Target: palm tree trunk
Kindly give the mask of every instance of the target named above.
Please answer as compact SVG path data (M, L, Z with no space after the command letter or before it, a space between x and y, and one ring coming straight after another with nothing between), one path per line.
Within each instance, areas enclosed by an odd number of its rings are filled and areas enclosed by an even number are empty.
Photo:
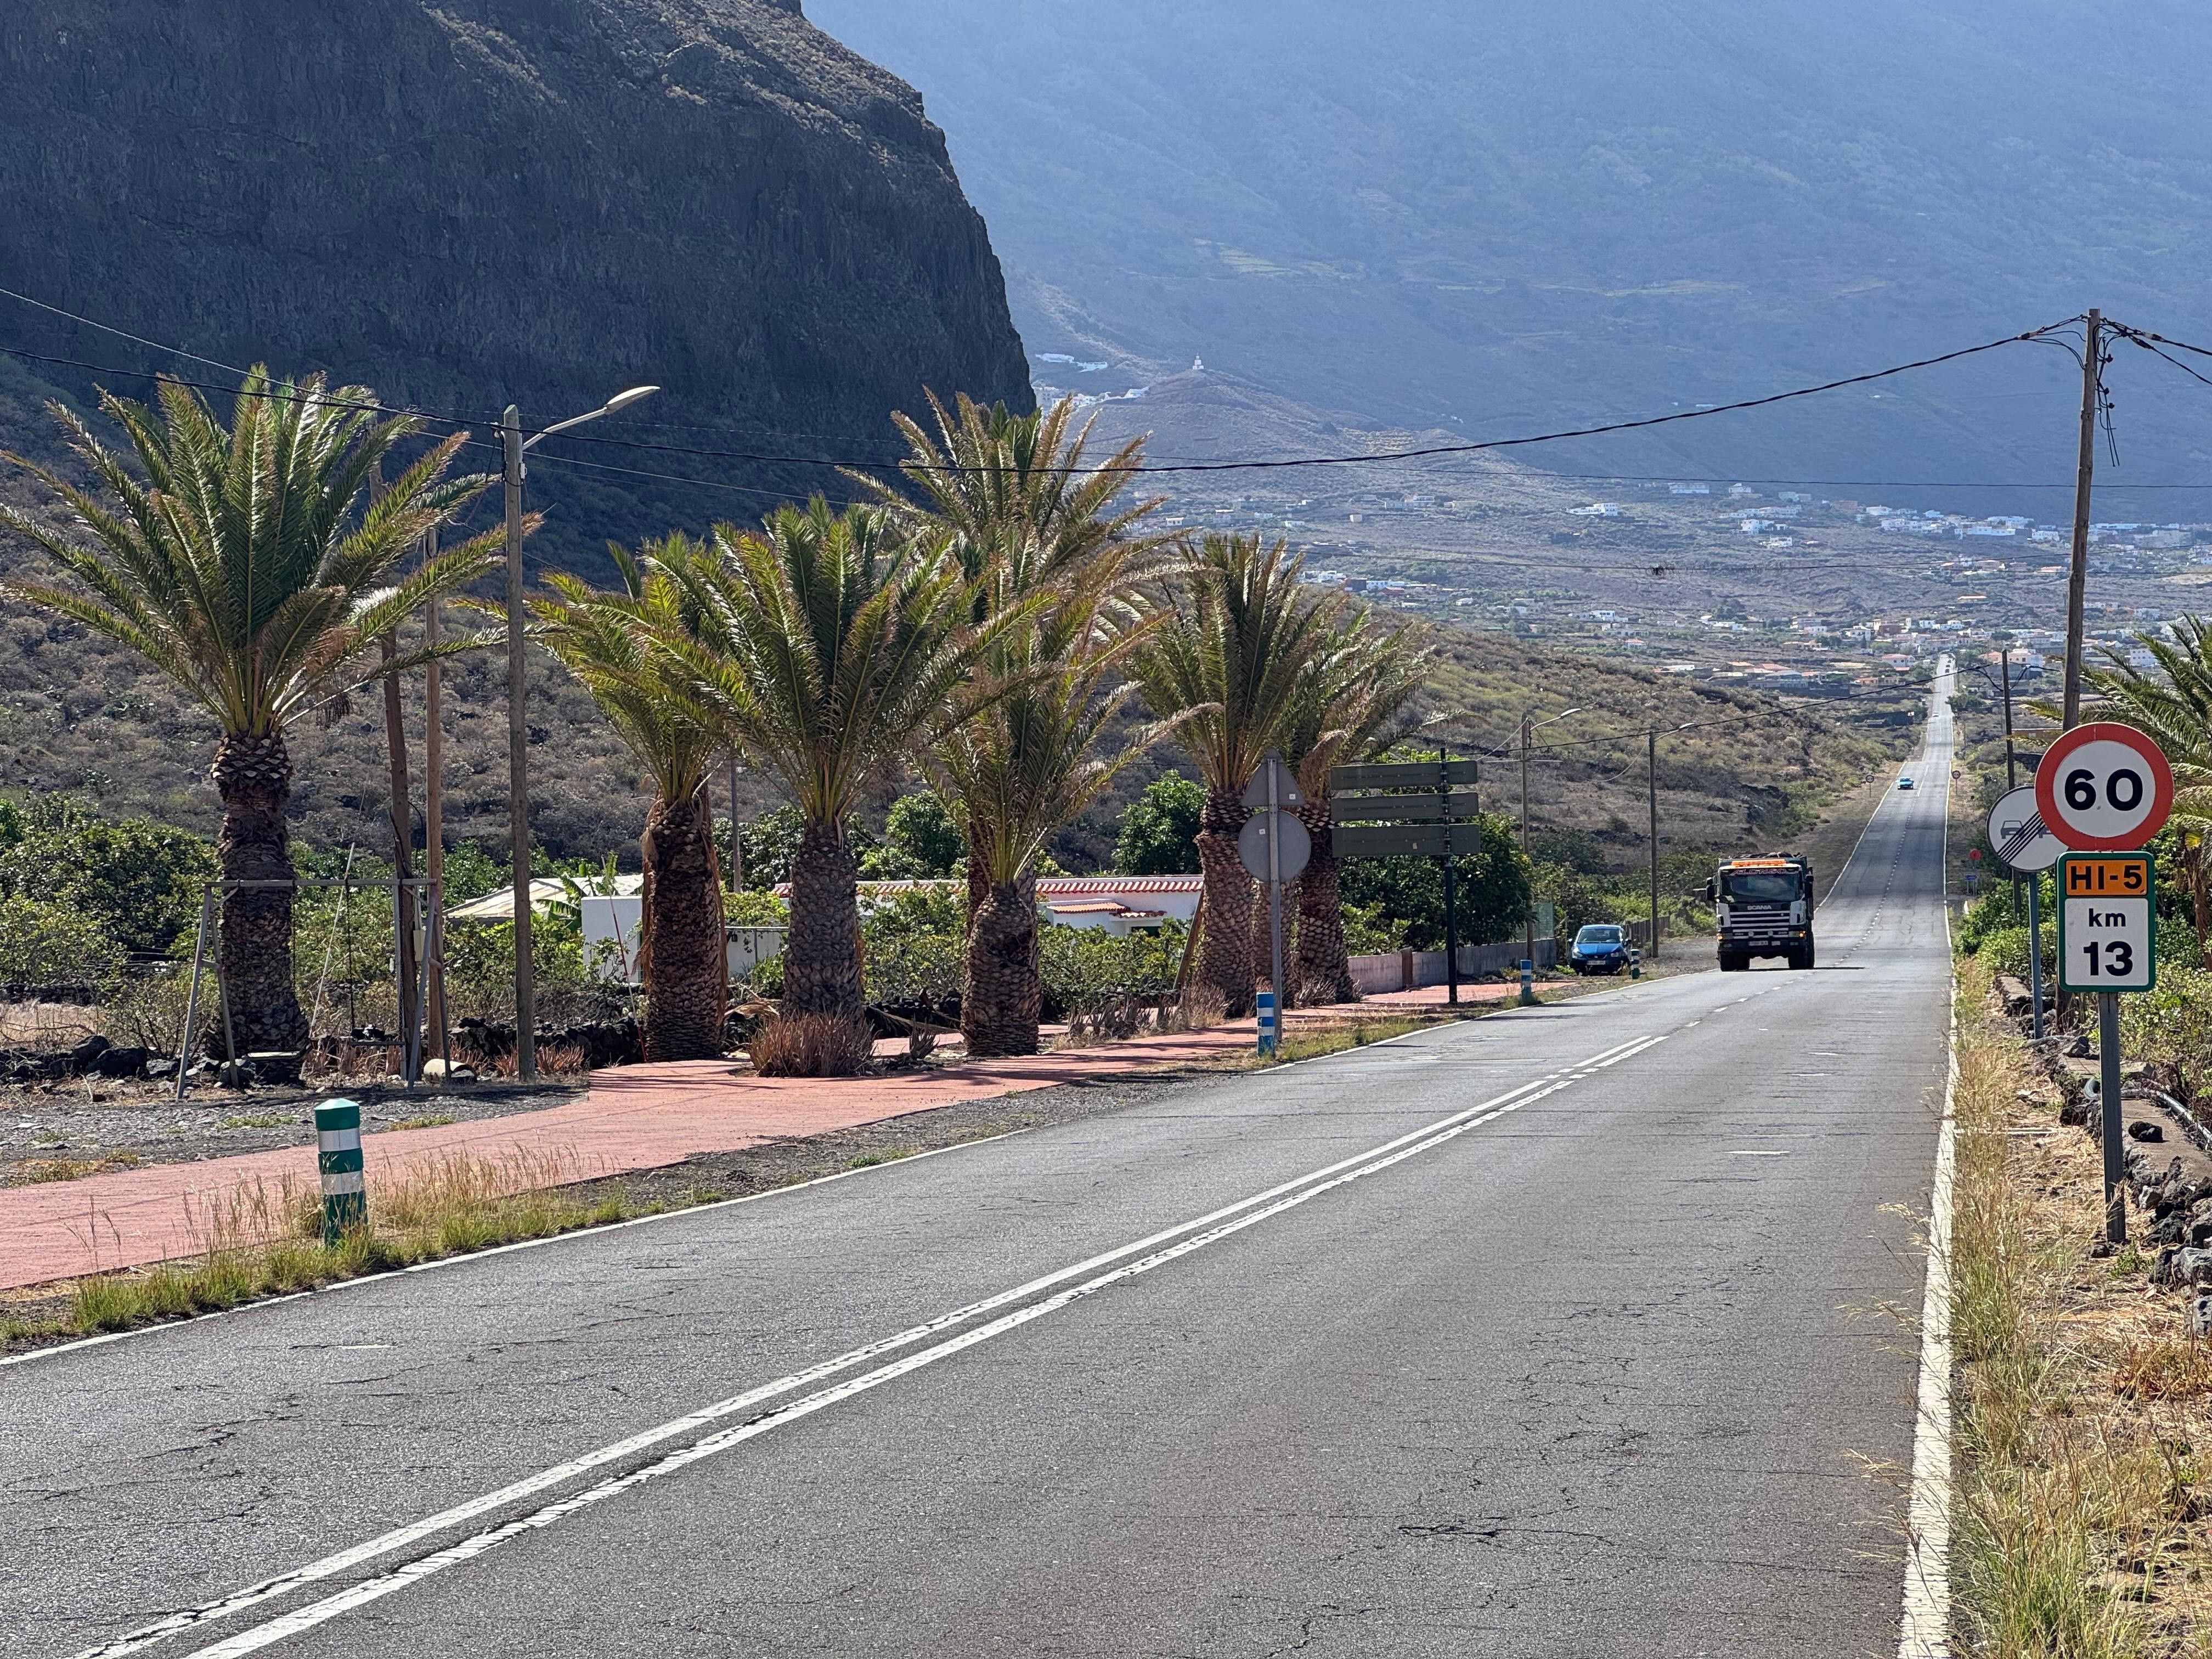
M1358 994L1350 975L1342 923L1339 864L1333 848L1333 830L1328 802L1310 800L1296 813L1308 830L1312 850L1298 884L1297 965L1291 976L1301 999L1310 1006L1352 1001Z
M641 844L643 863L641 971L646 994L644 1048L647 1060L714 1059L725 1053L727 955L710 808L701 793L678 803L656 797L649 810Z
M216 848L224 880L286 883L286 886L228 890L222 905L219 957L240 1052L301 1049L310 1035L293 979L293 890L286 812L292 766L281 732L257 738L235 732L224 736L211 771L225 809ZM210 1052L221 1053L224 1035L219 1015L209 1033Z
M799 844L792 863L790 923L786 949L785 1006L789 1012L858 1018L864 1012L856 888L857 862L839 825L811 820L803 825Z
M965 953L961 1019L968 1054L976 1057L1027 1055L1037 1053L1042 994L1039 968L1035 873L1026 869L1017 881L989 884L971 919Z
M1194 979L1220 1000L1226 1018L1249 1016L1254 1007L1254 882L1238 856L1237 835L1250 813L1233 792L1210 792L1201 814L1196 844L1201 866L1206 924L1200 945Z

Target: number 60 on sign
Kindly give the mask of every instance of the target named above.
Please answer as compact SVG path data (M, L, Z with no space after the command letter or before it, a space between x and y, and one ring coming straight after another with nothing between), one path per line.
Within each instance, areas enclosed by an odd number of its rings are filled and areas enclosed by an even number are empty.
M2070 854L2058 860L2057 872L2061 909L2058 943L2061 988L2072 992L2149 991L2155 982L2154 878L2149 855L2132 853L2119 854Z

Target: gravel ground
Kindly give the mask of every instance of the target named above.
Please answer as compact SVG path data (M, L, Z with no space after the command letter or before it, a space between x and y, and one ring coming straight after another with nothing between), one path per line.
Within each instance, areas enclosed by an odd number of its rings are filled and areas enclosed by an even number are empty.
M89 1163L112 1158L112 1167L205 1159L313 1143L313 1105L340 1095L362 1103L368 1133L405 1125L484 1119L550 1108L576 1097L583 1085L543 1085L529 1089L484 1083L443 1091L362 1085L317 1091L258 1088L241 1092L196 1089L179 1104L163 1085L97 1079L0 1089L0 1185L20 1184L26 1177L24 1164L52 1160Z

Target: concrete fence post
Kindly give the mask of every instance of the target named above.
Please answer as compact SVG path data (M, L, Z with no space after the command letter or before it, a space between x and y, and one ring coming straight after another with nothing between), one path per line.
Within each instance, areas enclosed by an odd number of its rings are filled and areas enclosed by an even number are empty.
M356 1102L336 1098L315 1109L315 1115L323 1202L323 1241L326 1248L337 1248L347 1232L366 1226L368 1219L361 1139L361 1109Z

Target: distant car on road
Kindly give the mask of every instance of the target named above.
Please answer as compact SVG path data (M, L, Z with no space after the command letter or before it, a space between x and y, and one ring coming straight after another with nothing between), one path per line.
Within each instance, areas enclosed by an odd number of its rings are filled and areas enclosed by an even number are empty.
M1917 787L1913 777L1907 775L1899 777L1896 787L1899 791L1912 791Z
M1618 974L1631 965L1631 952L1624 928L1615 924L1588 924L1578 930L1569 949L1569 967L1578 974Z

